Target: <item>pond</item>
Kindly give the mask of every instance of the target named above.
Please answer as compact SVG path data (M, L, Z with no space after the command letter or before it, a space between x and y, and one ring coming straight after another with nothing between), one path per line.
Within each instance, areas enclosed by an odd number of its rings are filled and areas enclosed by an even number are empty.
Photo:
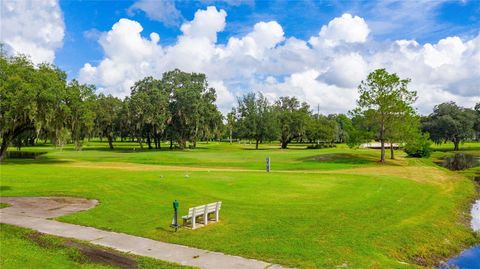
M457 256L452 258L445 263L441 264L439 268L444 269L456 268L463 269L480 269L480 245L477 245L463 251ZM480 157L462 153L458 153L454 155L445 157L442 162L441 165L451 170L463 170L478 166L480 166ZM471 226L472 230L480 232L480 200L477 200L473 205L471 209L471 217L472 215ZM475 178L476 183L480 183L479 176Z
M467 249L462 252L457 256L449 260L446 264L443 264L439 267L442 269L452 268L467 269L480 269L480 244L473 247L468 249ZM471 226L474 231L480 232L480 200L477 200L472 207L471 212L472 217Z
M448 156L444 158L442 163L441 164L442 166L455 171L459 170L463 170L478 166L480 165L480 157L468 154L461 153L457 153L457 154L450 156Z

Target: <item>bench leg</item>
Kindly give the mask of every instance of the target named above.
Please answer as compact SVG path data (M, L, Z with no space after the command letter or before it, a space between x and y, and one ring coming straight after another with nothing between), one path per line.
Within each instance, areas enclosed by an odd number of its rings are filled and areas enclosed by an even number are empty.
M209 206L205 205L204 212L204 217L203 215L204 221L204 225L207 225L208 223L208 207Z
M195 229L196 227L196 217L194 216L192 216L192 229Z
M216 210L215 213L215 221L218 222L219 220L219 210Z

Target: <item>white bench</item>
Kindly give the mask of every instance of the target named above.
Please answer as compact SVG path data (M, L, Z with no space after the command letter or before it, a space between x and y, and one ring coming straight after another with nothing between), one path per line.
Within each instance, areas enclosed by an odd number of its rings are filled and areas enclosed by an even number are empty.
M212 203L195 207L189 209L188 215L182 216L183 221L183 225L186 226L188 221L190 220L192 229L195 229L197 225L197 217L202 217L203 219L203 224L207 226L209 219L209 214L214 216L213 222L214 221L219 221L219 210L220 212L222 202L220 201L218 202Z

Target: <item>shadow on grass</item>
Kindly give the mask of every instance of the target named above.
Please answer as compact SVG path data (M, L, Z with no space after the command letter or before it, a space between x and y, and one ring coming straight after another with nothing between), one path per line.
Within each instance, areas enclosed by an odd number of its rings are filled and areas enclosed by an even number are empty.
M298 160L302 161L313 162L328 163L345 164L367 164L376 163L376 160L362 156L352 154L344 153L334 153L330 154L325 154L306 157L298 159Z
M11 186L1 185L0 186L0 191L7 191L12 189Z
M168 147L164 147L157 149L153 148L149 149L146 147L142 149L141 148L133 147L125 148L127 147L122 147L111 149L107 147L92 147L84 148L80 151L100 151L104 152L123 153L137 153L158 152L173 152L171 151L186 152L200 150L211 150L212 148L200 146L195 147L197 148L188 148L184 149L176 148L171 149ZM76 150L74 149L64 149L64 151L70 151L72 152Z
M71 163L72 161L73 160L57 159L51 158L49 157L44 156L34 159L11 159L7 158L2 164L3 165L13 164L18 165L41 164L54 164L67 163Z

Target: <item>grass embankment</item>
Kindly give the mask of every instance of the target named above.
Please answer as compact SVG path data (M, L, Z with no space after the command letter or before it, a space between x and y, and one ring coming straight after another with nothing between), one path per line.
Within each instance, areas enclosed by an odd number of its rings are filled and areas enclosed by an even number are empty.
M79 153L69 149L58 151L46 147L33 149L49 152L36 160L12 160L2 165L1 196L65 195L100 199L101 204L94 209L61 218L64 221L222 252L305 268L332 268L339 266L374 268L406 268L433 265L441 259L459 252L463 248L480 241L468 228L468 207L475 194L475 187L472 181L458 174L436 166L429 160L407 159L398 151L399 158L384 165L377 164L378 150L352 150L342 147L333 149L311 150L300 149L280 150L271 144L264 150L250 150L254 145L212 143L202 144L199 149L184 151L132 151L132 144L127 144L114 151L105 150L106 144L92 143ZM220 200L224 202L221 214L221 222L194 231L182 228L177 234L169 228L172 213L171 202L178 198L181 208L180 213L186 213L188 207ZM266 156L272 157L272 173L263 172Z

